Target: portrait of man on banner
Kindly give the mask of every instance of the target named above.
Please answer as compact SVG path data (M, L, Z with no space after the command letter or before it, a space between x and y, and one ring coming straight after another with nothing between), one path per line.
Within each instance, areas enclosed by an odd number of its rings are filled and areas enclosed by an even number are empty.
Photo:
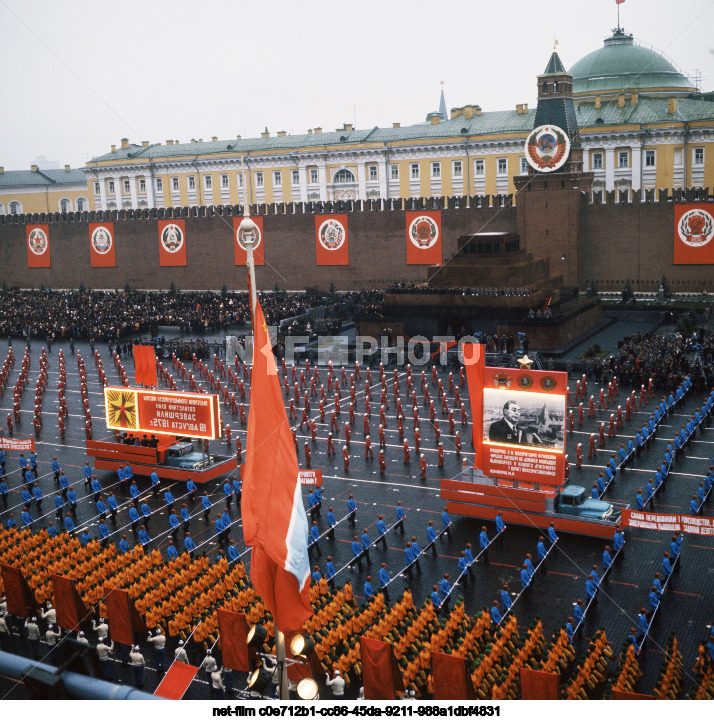
M563 446L564 417L559 396L497 389L484 389L484 442L513 445L542 446L562 450Z

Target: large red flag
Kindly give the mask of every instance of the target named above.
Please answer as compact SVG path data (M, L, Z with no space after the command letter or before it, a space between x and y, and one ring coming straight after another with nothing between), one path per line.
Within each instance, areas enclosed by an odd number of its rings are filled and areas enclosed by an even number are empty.
M257 302L254 317L254 342L250 405L246 446L246 462L244 466L242 512L245 543L252 547L251 580L275 619L277 627L285 633L299 630L312 613L309 601L309 562L307 552L308 525L303 503L296 452L282 399L272 347L262 309Z
M26 226L28 265L29 268L51 267L49 240L49 228L48 224L34 224Z
M90 255L90 263L91 267L116 267L113 222L102 222L100 223L89 223Z
M239 232L239 227L243 218L238 216L233 217L234 241L234 265L247 266L247 251L241 235ZM258 229L257 234L257 244L253 250L253 254L254 266L265 266L264 251L263 216L252 216L251 219L255 224Z
M696 204L676 203L674 207L674 264L714 264L714 217L710 208L703 204Z
M233 670L249 673L251 669L250 664L249 650L247 644L246 616L242 613L237 613L226 609L218 608L217 613L221 643L221 649L224 665Z
M394 700L397 691L404 691L403 679L395 658L392 644L387 642L362 636L360 640L360 646L362 661L364 695L365 699L378 700Z
M472 682L469 675L466 658L455 655L432 651L431 656L433 676L434 700L466 700L473 699L475 695Z
M334 215L315 215L316 243L316 262L317 266L330 265L349 265L348 234L348 216L344 213Z
M158 220L159 246L159 252L160 266L164 267L177 266L187 266L185 219Z
M158 386L156 367L156 359L154 347L145 345L133 345L132 349L135 367L135 382L138 384L144 384L150 386Z
M485 346L477 344L462 344L462 350L467 380L469 397L472 415L472 438L475 451L474 466L480 469L484 469L483 448L483 399L485 356Z
M405 213L406 219L407 247L407 265L442 265L441 211L409 211Z
M66 577L51 573L51 579L58 625L62 628L79 632L81 622L89 619L89 613L71 578Z

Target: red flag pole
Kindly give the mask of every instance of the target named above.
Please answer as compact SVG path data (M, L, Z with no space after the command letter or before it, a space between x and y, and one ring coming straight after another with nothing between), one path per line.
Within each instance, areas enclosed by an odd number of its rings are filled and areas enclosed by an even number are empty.
M255 316L257 301L257 293L255 281L254 258L253 251L258 239L259 230L255 223L250 218L247 179L245 173L245 169L242 156L241 161L241 171L243 179L244 199L243 217L237 231L239 237L246 248L247 256L246 262L248 273L248 278L250 297L251 318L255 343ZM276 644L276 657L280 680L280 700L289 700L289 694L286 655L285 636L278 628L276 623L274 627Z

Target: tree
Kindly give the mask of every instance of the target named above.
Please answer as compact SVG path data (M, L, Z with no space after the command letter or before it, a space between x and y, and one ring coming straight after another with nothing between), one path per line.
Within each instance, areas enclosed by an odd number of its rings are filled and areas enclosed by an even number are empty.
M623 303L634 302L634 294L631 288L629 279L627 279L621 293L621 300Z
M173 295L176 294L177 290L176 286L174 281L172 280L169 287L169 294Z

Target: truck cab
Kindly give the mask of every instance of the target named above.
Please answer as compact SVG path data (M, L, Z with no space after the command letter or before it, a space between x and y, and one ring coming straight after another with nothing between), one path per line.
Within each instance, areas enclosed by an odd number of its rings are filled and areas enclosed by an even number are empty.
M610 521L614 520L616 513L614 506L610 503L592 498L584 487L576 485L567 485L562 488L556 499L555 509L558 514L577 516L583 518Z
M184 469L199 470L205 467L210 461L208 456L202 453L195 451L192 442L184 441L171 445L166 451L166 465Z

